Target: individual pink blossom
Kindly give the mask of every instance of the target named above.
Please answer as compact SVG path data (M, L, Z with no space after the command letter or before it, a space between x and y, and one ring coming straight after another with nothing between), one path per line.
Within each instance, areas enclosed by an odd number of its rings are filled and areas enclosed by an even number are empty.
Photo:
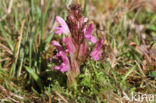
M97 43L95 48L94 49L91 53L91 55L92 59L96 61L100 59L101 54L101 50L103 42L103 39L100 39L98 43Z
M58 34L63 33L67 35L71 32L70 31L68 27L68 26L64 20L64 19L59 16L57 16L56 19L56 21L61 25L55 28L58 30L54 33Z
M55 70L57 70L63 72L67 72L70 68L70 64L66 53L62 51L61 50L57 56L60 56L62 60L63 61L61 65L57 66L55 66Z
M53 47L54 45L58 51L61 51L62 49L62 47L58 41L54 40L52 42Z
M77 24L77 28L78 30L82 28L84 24L88 21L88 18L82 17L81 17L79 22Z
M85 41L84 43L83 43L80 45L79 54L78 56L81 57L82 56L86 56L87 50L87 46Z
M56 66L55 65L55 70L62 71L60 72L65 72L69 70L70 66L70 65L66 52L63 51L62 46L59 44L60 43L54 40L52 41L52 45L56 47L57 51L57 54L51 58L52 60L55 56L57 58L59 63L62 61L64 61L60 64L62 65ZM61 59L61 60L60 61L60 59Z
M93 24L90 24L88 27L88 24L84 30L84 34L86 35L84 35L86 39L90 40L92 43L96 43L97 41L96 37L92 36L92 32L94 27L93 28Z
M73 42L71 37L66 37L62 39L64 40L63 41L66 45L67 49L70 54L72 54L76 52L76 48Z
M96 37L91 35L90 41L93 43L96 43L97 41Z

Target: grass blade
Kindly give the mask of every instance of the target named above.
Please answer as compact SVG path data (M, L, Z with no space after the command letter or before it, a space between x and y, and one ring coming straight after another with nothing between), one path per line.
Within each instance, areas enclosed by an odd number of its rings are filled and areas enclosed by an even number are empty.
M136 67L137 66L132 66L123 78L121 82L122 83L126 80L129 75L133 72Z
M85 0L84 11L84 15L87 16L87 8L88 0Z
M50 35L46 38L45 42L45 45L49 44L51 41L53 37L54 33L53 33L49 34Z
M25 66L26 71L29 73L36 82L40 89L42 90L43 87L42 84L40 77L35 73L34 69L33 69L29 67Z
M7 37L7 33L4 31L4 27L3 29L1 22L0 25L0 29L2 33L1 33L3 37L4 37L8 44L11 50L13 51L14 49L12 41L8 39L10 38Z
M23 35L23 31L25 23L25 19L24 21L23 19L21 29L20 30L19 41L17 41L17 47L16 45L17 49L16 47L14 52L15 56L15 62L14 62L10 71L10 76L13 77L14 77L15 74L15 70L17 62L20 49L21 45L21 43Z

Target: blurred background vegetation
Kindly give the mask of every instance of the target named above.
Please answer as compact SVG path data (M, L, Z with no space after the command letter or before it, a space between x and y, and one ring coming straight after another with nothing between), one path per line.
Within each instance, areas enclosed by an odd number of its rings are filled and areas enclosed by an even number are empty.
M139 92L148 94L152 94L156 93L156 4L155 0L72 0L72 3L79 3L84 11L84 13L94 25L94 34L104 39L103 48L103 54L100 61L94 62L91 60L86 61L81 68L81 73L78 79L78 87L76 91L71 90L66 87L66 78L65 74L62 74L53 70L54 63L50 62L49 58L53 55L55 48L50 44L52 39L60 39L53 36L55 31L54 29L56 25L55 18L58 15L66 19L68 12L67 6L68 6L70 0L0 0L0 102L3 103L61 103L110 103L120 103L127 102L123 97L125 92L130 97L132 93Z

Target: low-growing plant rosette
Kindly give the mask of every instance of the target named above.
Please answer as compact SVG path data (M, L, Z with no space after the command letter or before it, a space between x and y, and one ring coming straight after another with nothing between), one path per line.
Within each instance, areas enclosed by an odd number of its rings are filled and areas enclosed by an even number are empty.
M94 28L93 24L88 24L88 18L87 18L83 16L83 12L81 9L80 5L70 5L69 8L69 14L66 21L62 18L60 16L56 16L56 22L60 25L54 29L56 29L55 35L56 34L64 34L61 43L55 40L52 41L52 45L56 47L57 52L55 56L51 57L53 58L57 58L57 59L60 64L61 65L57 65L53 68L56 70L64 73L65 71L67 74L67 85L70 87L76 86L76 78L80 73L80 67L84 61L90 57L95 61L99 60L101 56L102 50L101 52L103 41L103 39L100 39L98 42L96 37L92 35L92 34ZM88 42L95 44L95 46L93 50L89 48Z

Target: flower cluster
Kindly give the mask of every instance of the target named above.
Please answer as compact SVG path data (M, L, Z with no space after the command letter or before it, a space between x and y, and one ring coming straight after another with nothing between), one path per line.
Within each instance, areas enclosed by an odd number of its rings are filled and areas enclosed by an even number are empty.
M64 38L62 40L62 44L64 44L66 49L63 48L59 42L54 40L52 41L52 45L56 47L57 51L57 53L55 56L61 64L56 66L55 65L55 70L62 71L60 72L65 72L69 71L67 76L68 78L68 82L72 81L75 78L79 75L80 71L80 66L83 61L88 57L88 53L90 55L92 59L96 61L99 60L99 59L101 55L101 51L103 40L104 39L100 39L98 42L96 37L92 35L93 30L94 28L93 24L87 24L88 19L84 17L81 9L80 5L70 5L69 8L69 14L67 18L67 22L63 21L65 20L59 16L56 17L56 22L60 23L58 27L56 27L56 31L55 34L65 34ZM89 51L87 44L87 42L90 42L96 45L92 52Z

